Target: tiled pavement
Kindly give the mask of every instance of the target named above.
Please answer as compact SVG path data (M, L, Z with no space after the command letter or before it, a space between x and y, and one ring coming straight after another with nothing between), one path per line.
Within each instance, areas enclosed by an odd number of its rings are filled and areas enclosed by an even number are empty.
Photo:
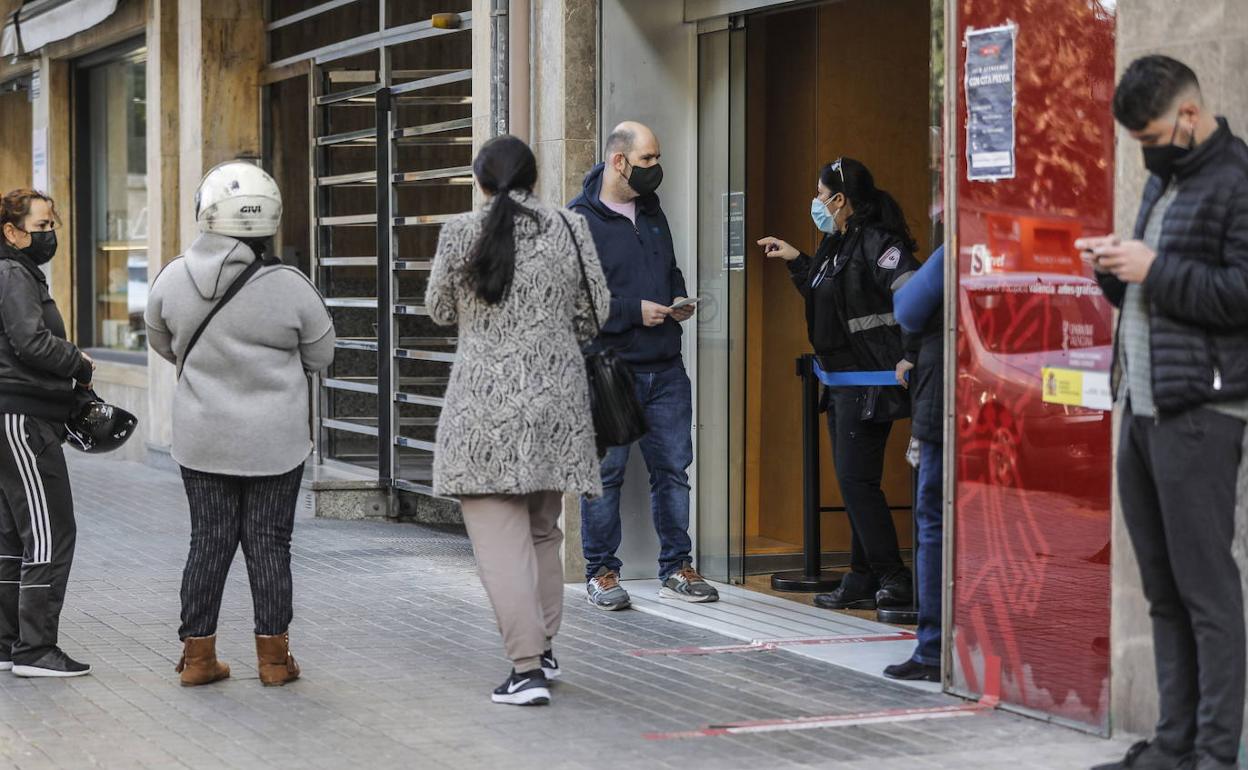
M290 634L305 677L287 688L261 688L255 674L246 578L240 555L227 590L220 631L222 655L235 671L232 680L202 688L180 688L175 673L179 578L189 530L179 478L144 467L75 455L70 463L78 504L79 548L62 625L62 646L97 667L94 676L62 681L0 678L0 766L20 768L422 768L750 768L1079 768L1120 753L1124 745L999 712L955 719L655 741L644 736L729 722L949 705L957 700L896 685L783 651L675 657L631 657L629 650L729 643L727 638L639 612L598 613L576 599L569 602L556 650L566 670L551 707L528 709L492 705L487 693L507 672L488 605L473 572L470 548L462 534L409 525L301 519L295 533L296 619Z

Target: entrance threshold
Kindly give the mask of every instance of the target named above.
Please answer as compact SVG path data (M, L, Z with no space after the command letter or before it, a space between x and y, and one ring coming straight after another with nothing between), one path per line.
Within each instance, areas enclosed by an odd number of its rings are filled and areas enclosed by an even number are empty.
M739 647L743 655L754 649L779 649L883 679L883 668L904 661L913 652L915 642L904 629L838 612L817 608L732 585L712 583L720 593L719 602L698 604L658 597L658 580L642 579L621 581L630 595L632 609L750 643ZM924 682L896 682L929 692L941 692L941 684ZM692 650L672 650L672 654L689 654Z

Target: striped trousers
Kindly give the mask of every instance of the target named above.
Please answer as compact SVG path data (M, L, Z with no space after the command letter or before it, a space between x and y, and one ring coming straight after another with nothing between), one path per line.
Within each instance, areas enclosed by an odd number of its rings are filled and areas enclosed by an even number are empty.
M256 635L278 635L286 632L293 616L290 545L303 470L302 465L284 475L264 477L240 477L203 473L185 468L181 469L190 509L192 529L190 549L183 575L181 592L182 612L179 639L215 635L222 597L229 569L240 544L244 553L253 601Z
M57 644L59 621L76 543L76 525L69 477L62 448L63 426L43 419L3 413L4 440L0 442L0 659L26 665L35 663Z

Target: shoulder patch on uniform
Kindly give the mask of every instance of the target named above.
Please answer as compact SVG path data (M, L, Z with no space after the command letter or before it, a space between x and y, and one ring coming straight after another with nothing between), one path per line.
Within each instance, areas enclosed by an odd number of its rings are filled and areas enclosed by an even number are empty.
M899 248L894 246L884 252L877 261L878 266L885 269L894 269L898 267L901 257L901 252Z

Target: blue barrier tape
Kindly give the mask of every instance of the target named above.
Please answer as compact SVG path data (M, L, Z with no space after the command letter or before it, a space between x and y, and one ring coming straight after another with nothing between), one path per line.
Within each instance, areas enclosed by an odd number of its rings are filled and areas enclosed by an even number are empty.
M826 372L822 370L816 359L813 363L813 371L818 380L824 385L830 387L875 386L898 386L895 371L862 371Z

